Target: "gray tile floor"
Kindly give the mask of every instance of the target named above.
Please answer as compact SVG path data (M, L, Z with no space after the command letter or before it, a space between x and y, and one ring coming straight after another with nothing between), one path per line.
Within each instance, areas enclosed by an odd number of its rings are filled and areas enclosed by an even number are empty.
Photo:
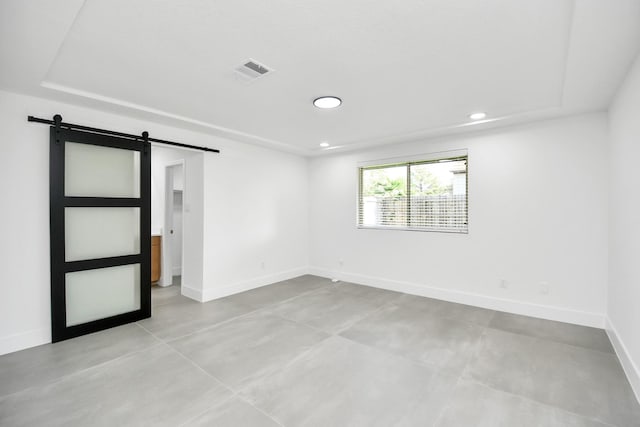
M363 426L640 426L640 409L605 333L601 330L524 317L376 289L309 276L304 276L201 305L179 295L179 287L153 288L153 318L53 345L46 345L0 357L0 426L13 426Z

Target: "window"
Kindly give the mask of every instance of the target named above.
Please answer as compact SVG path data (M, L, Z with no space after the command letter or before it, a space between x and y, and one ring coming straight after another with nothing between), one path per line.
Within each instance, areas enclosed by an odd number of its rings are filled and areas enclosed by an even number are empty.
M359 189L358 226L362 228L384 228L393 229L466 233L468 230L467 155L448 158L374 165L359 168Z

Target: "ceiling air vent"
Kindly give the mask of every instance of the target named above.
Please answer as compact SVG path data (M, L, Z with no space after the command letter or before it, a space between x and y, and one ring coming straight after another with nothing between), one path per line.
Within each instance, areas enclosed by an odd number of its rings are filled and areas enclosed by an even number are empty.
M251 59L249 59L239 66L235 68L236 73L242 76L248 80L253 80L262 77L275 71Z

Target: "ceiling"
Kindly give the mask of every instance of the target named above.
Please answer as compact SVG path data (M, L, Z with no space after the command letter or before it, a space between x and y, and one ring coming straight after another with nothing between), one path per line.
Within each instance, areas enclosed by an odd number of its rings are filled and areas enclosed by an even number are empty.
M218 135L306 155L361 148L551 117L605 109L640 49L640 0L404 0L400 2L361 0L269 0L83 0L3 0L0 5L0 88L133 115L205 131ZM233 69L250 58L276 70L250 83L243 79ZM342 97L343 105L333 110L319 110L312 105L313 99L326 94ZM468 114L485 110L488 120L470 125ZM329 142L329 150L318 147L321 142Z

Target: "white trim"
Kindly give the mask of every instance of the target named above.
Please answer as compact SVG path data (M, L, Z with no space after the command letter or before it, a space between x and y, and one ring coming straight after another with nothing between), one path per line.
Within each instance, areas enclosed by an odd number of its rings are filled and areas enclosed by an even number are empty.
M415 162L428 161L458 157L468 156L468 149L464 148L465 149L459 149L411 155L389 158L360 161L356 164L360 168L374 166L381 166L394 164Z
M171 210L170 216L173 221L173 168L178 166L182 166L183 198L184 201L188 193L186 174L187 163L184 158L168 161L163 164L164 172L164 203L163 207L164 215L163 228L163 234L161 242L161 276L158 282L159 286L164 287L173 285L173 275L180 275L181 273L176 274L174 270L173 264L171 242L172 241L171 230L173 224L168 224L168 214ZM180 241L181 249L184 254L184 231ZM182 208L182 226L184 230L184 202ZM167 271L171 271L171 275L166 274ZM180 270L182 270L183 258ZM168 230L165 234L164 230Z
M431 232L435 232L453 234L469 234L467 229L462 230L458 229L449 229L427 228L423 228L400 226L394 226L372 225L359 225L358 223L357 227L358 229L367 230L369 229L374 230L383 230L406 231Z
M45 344L51 343L51 336L50 329L36 329L11 335L0 338L0 355L6 354L37 346Z
M415 295L479 307L516 314L592 327L601 328L605 327L605 318L604 314L589 312L554 306L536 304L509 299L483 295L469 292L448 289L422 284L388 279L330 270L311 266L308 273L324 277L337 279L359 284Z
M188 286L183 283L182 285L181 283L181 294L184 296L199 302L204 302L204 301L202 297L202 291Z
M212 289L205 289L201 292L190 288L186 289L183 285L183 295L202 302L205 302L225 297L285 280L291 279L308 273L308 267L301 267L277 273L258 277L240 282L226 285L218 286Z
M306 150L300 149L294 146L237 130L216 125L212 123L202 121L164 111L138 104L133 103L116 98L106 96L96 93L82 90L46 81L42 81L39 86L52 90L70 94L76 96L93 100L102 103L111 104L170 119L197 127L200 130L215 130L215 135L250 143L257 144L299 155L305 155Z
M175 276L180 276L181 274L182 268L180 266L176 267L174 266L172 270L172 275Z
M640 404L640 370L631 357L625 345L613 324L610 318L606 317L606 332L612 344L629 382L637 400Z

